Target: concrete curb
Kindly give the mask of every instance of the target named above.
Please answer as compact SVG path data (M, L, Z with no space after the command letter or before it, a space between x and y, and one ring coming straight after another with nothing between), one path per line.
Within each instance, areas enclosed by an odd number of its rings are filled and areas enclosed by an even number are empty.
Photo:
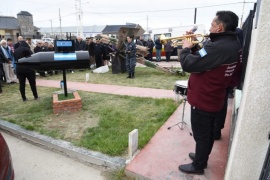
M106 168L110 168L114 169L121 168L125 167L126 163L125 165L126 160L124 158L116 157L111 157L103 154L99 152L91 151L84 148L77 147L73 145L69 142L61 140L59 140L43 135L39 134L35 132L28 131L21 127L15 124L10 123L2 120L0 120L0 129L6 131L15 136L19 138L27 141L31 143L40 145L47 149L53 150L66 156L79 161L86 164L96 165L101 166Z

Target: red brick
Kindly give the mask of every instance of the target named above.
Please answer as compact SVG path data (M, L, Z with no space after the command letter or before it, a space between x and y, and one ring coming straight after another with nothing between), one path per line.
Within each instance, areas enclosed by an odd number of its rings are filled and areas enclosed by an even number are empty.
M53 110L54 114L69 112L77 112L81 110L82 106L82 102L80 97L78 93L79 92L74 92L73 91L74 99L59 101L58 98L58 94L53 94Z

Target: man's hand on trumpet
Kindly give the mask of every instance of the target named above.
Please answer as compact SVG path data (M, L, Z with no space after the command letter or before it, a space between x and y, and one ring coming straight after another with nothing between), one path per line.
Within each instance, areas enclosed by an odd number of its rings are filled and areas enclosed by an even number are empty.
M183 40L182 39L183 46L182 44L182 48L187 48L185 47L190 48L194 47L194 45L196 45L191 42L197 39L196 38L195 36L191 36L187 38ZM185 32L187 33L184 35L193 35L196 30L197 30L197 25L196 27L195 26L190 30Z
M183 43L182 47L183 49L186 48L190 48L190 49L195 46L194 45L193 43L186 39L185 39L181 42Z

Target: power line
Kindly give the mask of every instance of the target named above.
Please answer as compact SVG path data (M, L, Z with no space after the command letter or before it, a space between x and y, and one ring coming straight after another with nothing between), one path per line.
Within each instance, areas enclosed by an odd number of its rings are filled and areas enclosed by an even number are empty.
M83 37L83 16L81 0L75 0L76 17L77 23L77 36Z
M55 18L53 18L45 20L35 21L36 22L43 22L53 20L59 19L59 17ZM61 18L69 16L76 14L77 13L71 13L73 14L64 15L66 16L61 16Z
M101 12L103 13L97 12L85 12L83 13L94 14L126 14L143 13L150 13L161 12L174 11L187 10L197 8L206 8L220 6L231 5L235 4L250 3L256 3L254 2L234 2L236 3L231 3L215 5L211 5L198 7L192 7L186 8L174 9L160 10L156 10L148 11L150 10L144 11L134 11L130 12L132 11L118 12Z
M215 5L202 6L196 7L182 8L178 9L156 10L148 11L150 10L144 11L134 11L130 12L132 11L124 12L85 12L84 10L84 13L91 14L97 14L101 15L110 14L125 14L148 13L164 12L171 11L176 11L187 10L197 8L205 8L221 6L230 5L241 4L256 3L254 2L236 2L234 3L221 4ZM36 21L34 22L43 22L53 20L59 19L57 18L51 18L51 19ZM69 15L62 16L62 18L65 17L70 16L75 14L77 13L73 13L71 14L67 14Z

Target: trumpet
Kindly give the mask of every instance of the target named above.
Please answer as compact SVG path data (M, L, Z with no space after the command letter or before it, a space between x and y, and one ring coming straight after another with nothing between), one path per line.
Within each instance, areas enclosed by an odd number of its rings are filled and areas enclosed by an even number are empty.
M198 44L203 42L205 38L209 37L209 35L195 34L185 35L177 37L164 37L166 36L162 34L161 36L160 34L160 38L161 44L165 45L163 44L166 44L170 39L172 42L172 46L178 46L183 44L183 42L182 41L186 39L187 40L191 42L193 44Z

